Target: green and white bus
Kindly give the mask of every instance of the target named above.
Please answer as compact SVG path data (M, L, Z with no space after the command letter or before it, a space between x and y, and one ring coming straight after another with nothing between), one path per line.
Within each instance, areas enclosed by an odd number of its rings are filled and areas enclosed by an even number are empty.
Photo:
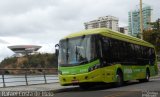
M147 42L137 38L122 34L123 33L116 32L106 28L99 28L95 29L85 30L77 33L71 34L60 40L58 45L59 47L58 51L57 49L56 48L56 53L58 52L58 69L59 75L58 73L59 80L61 85L65 86L66 85L78 85L82 88L86 88L95 84L102 83L116 83L117 86L122 86L124 81L134 80L138 80L142 82L149 81L149 78L158 74L157 58L156 57L155 49L153 45Z

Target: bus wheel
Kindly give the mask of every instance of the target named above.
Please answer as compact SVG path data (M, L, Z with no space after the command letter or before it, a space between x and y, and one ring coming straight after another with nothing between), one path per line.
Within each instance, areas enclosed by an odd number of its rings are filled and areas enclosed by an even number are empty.
M147 70L146 73L146 79L145 77L144 82L149 82L150 77L149 70Z
M146 73L146 77L144 79L140 79L139 82L149 82L150 76L149 70L147 68Z
M123 86L123 74L120 72L118 72L116 76L117 76L116 88L117 87Z

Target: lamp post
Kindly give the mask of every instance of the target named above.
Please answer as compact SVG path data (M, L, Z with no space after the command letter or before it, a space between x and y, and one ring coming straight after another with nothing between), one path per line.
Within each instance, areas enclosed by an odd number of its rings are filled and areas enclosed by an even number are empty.
M140 0L140 28L141 38L143 41L143 21L142 8L142 0Z

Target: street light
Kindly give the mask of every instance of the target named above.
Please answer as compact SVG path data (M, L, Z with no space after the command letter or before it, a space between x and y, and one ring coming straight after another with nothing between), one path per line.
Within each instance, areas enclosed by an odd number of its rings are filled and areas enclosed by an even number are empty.
M142 0L140 0L140 28L141 38L143 41L143 21L142 8Z

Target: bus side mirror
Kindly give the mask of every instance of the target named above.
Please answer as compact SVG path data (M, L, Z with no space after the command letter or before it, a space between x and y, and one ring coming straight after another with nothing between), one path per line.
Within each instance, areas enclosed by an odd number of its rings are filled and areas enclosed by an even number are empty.
M59 54L59 50L57 48L55 51L56 56L60 55Z
M59 44L56 44L55 47L55 54L58 58L59 52Z

